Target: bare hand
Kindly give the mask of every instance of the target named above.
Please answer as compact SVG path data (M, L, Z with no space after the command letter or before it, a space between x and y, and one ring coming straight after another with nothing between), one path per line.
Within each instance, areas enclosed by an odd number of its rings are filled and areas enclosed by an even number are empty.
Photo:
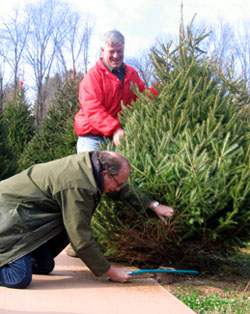
M125 133L123 129L121 128L120 128L116 130L113 135L113 141L115 145L115 146L119 146L121 144L120 141L120 137L124 137L125 135Z
M133 277L130 275L129 274L129 270L124 268L119 268L111 266L109 270L105 275L109 277L112 281L118 282L122 282L122 283L127 281Z
M159 218L165 223L166 226L167 224L166 217L170 217L174 215L174 211L173 208L160 204L157 208L154 209L154 211Z

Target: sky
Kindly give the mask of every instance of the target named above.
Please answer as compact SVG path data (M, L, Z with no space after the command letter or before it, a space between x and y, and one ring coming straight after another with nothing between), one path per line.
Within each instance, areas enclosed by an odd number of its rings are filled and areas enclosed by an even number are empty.
M112 29L116 29L122 32L125 37L125 57L135 57L147 49L154 44L157 38L164 38L169 35L174 36L178 36L181 13L181 0L108 0L68 0L73 6L84 12L88 12L95 17L95 33L92 39L93 45L93 53L98 56L100 44L100 37L104 32ZM212 25L222 19L235 26L235 28L239 27L241 21L248 19L250 20L250 0L183 0L183 9L184 25L187 26L196 14L195 22L207 23Z
M181 0L98 0L63 0L69 3L79 12L91 15L95 20L95 24L94 33L91 42L91 49L92 59L97 59L99 55L100 39L102 34L107 31L112 29L116 29L123 33L125 37L125 57L137 57L144 51L154 44L157 38L165 38L169 35L177 37L179 29ZM213 25L221 19L229 23L237 29L243 20L250 19L250 0L183 0L183 9L184 25L187 26L191 21L196 13L195 22L207 23L205 25ZM0 2L0 10L1 14L8 13L11 8L29 2L35 2L39 0L9 0Z

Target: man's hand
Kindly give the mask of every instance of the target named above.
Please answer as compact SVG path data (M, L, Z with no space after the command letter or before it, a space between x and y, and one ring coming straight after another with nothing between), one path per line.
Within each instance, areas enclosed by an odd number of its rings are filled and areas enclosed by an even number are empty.
M122 282L122 283L127 281L133 277L127 273L129 273L129 270L124 268L119 268L111 266L109 270L104 274L108 277L113 281L118 282Z
M166 226L167 224L166 217L170 217L174 215L174 211L173 208L160 204L159 206L152 210L156 213L156 214L165 224ZM151 207L151 204L155 203L153 202L152 202L149 207Z
M121 144L120 141L120 137L124 137L125 135L125 133L123 129L121 128L120 128L116 130L113 135L113 141L115 145L115 146L119 146Z

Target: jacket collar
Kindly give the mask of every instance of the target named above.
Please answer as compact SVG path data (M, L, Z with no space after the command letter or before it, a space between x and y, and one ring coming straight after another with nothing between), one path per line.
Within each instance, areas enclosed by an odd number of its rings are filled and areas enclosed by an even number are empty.
M100 165L94 153L92 152L90 153L91 161L92 165L95 179L98 189L101 192L99 193L103 193L103 178Z
M108 70L107 69L111 72L113 72L113 68L107 65L103 59L103 57L100 57L98 61L97 60L97 64L104 70ZM122 63L121 67L119 68L125 71L127 71L127 68L125 63Z
M116 71L124 71L125 73L125 66L123 62L121 66L119 69L115 69L110 66L105 62L103 58L101 59L106 68L108 68L112 73Z

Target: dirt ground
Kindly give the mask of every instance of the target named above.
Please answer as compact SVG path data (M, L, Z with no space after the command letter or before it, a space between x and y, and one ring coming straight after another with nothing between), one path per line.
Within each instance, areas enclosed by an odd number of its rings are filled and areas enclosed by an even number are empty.
M187 290L192 291L190 290L195 290L206 296L208 296L212 294L216 294L222 298L228 298L232 297L237 293L238 298L244 296L250 299L250 283L249 279L235 276L230 278L224 278L220 277L215 279L214 276L202 276L202 275L197 278L184 278L176 280L176 282L168 283L170 284L160 282L168 291L172 293L177 292L181 290L183 291Z
M227 260L227 263L218 264L218 272L209 273L202 273L197 276L193 276L187 275L183 276L166 274L157 277L158 282L171 293L182 291L195 291L206 296L213 294L216 294L222 298L229 298L237 295L239 298L245 296L250 300L250 249L243 249L238 257L232 260Z

